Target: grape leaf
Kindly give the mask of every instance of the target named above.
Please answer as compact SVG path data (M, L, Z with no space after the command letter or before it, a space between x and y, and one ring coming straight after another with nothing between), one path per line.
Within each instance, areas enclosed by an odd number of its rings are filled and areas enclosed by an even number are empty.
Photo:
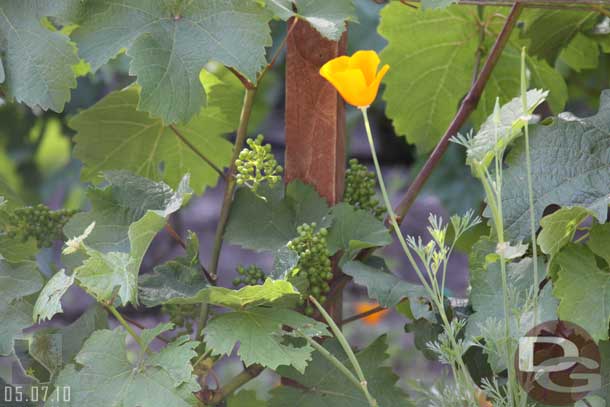
M0 355L7 355L13 353L13 343L15 338L20 335L23 329L33 325L32 314L32 305L24 300L23 298L37 292L42 288L43 282L42 276L34 262L25 262L12 264L4 260L0 259Z
M550 125L538 125L530 138L530 152L531 156L535 214L538 221L546 207L551 204L563 206L581 206L593 211L598 220L606 221L610 192L610 166L607 153L610 143L610 134L606 130L610 125L610 91L603 91L601 98L601 105L598 114L585 118L559 117ZM512 241L527 240L530 236L529 198L527 192L527 171L523 138L517 142L507 159L507 167L503 175L503 211L506 234Z
M484 269L480 266L471 268L470 282L471 286L470 303L475 313L469 316L466 331L466 337L477 337L481 335L481 327L487 323L503 323L505 318L503 301L499 300L498 291L502 286L500 266L499 262L493 262ZM517 262L506 264L510 297L510 312L511 318L510 330L512 338L517 338L523 335L532 327L535 315L533 309L524 307L534 285L533 261L530 257ZM544 321L556 319L557 300L553 297L551 285L549 282L540 293L537 320ZM544 263L539 259L538 271L544 270ZM516 318L517 312L520 318Z
M199 257L199 241L196 234L189 231L186 243L186 255L177 258L155 267L152 273L144 274L139 277L139 284L140 298L145 305L150 307L162 304L166 301L176 298L184 299L195 297L198 292L210 285L208 281L203 277Z
M566 82L562 74L549 65L545 60L532 57L526 56L527 65L530 73L531 86L548 90L547 100L552 112L562 112L568 99L568 91Z
M229 355L237 343L240 345L237 354L246 365L259 364L274 369L280 366L292 366L300 372L304 371L313 351L312 347L306 343L299 347L291 343L286 343L286 338L290 333L281 328L285 326L302 331L306 335L314 337L328 336L326 325L291 310L280 308L269 308L258 307L250 309L236 311L219 315L210 320L204 330L205 342L216 355Z
M479 163L484 167L488 167L494 158L497 151L504 151L512 141L522 133L522 129L528 122L524 117L523 103L521 97L516 97L501 107L498 114L499 122L495 123L495 113L488 117L486 121L482 124L479 130L473 138L467 150L467 156L469 161ZM532 114L536 107L544 101L548 93L541 90L534 89L527 92L526 96L528 108L526 114Z
M22 299L18 299L11 302L10 303L1 298L0 303L0 356L9 355L13 352L15 338L19 337L24 329L33 325L32 316L33 308L31 304Z
M607 263L610 264L610 252L608 249L610 246L610 223L603 224L598 224L593 226L590 231L589 236L588 247L598 256L606 260Z
M95 222L95 226L84 242L88 256L83 262L82 255L64 256L64 265L76 267L74 273L79 284L99 300L109 300L118 288L118 295L123 305L128 302L137 303L137 278L141 262L152 240L166 223L166 217L180 208L190 192L188 185L188 177L184 178L175 192L167 184L155 182L126 172L119 171L104 173L109 186L103 189L92 188L88 194L92 202L92 211L76 214L63 229L67 237L79 236L90 225Z
M592 12L559 10L540 10L528 9L523 14L522 19L524 22L523 38L528 41L528 54L535 55L544 58L549 64L554 65L556 59L563 48L567 46L575 35L580 31L593 26L596 18L596 13Z
M427 297L426 291L422 287L403 280L397 277L388 270L383 260L379 258L372 258L366 264L358 261L350 261L344 264L342 268L344 273L354 278L354 282L367 288L369 297L375 300L382 306L388 308L395 307L399 302L405 298L412 298Z
M214 186L219 178L218 173L192 150L168 127L163 124L161 120L150 117L147 113L135 110L139 93L137 87L131 87L122 91L117 91L109 94L91 108L81 112L70 121L70 126L76 131L74 155L85 164L81 174L84 181L98 181L101 171L123 169L153 180L161 180L175 188L184 175L189 172L192 176L192 186L197 194L201 194L209 186ZM211 74L202 74L209 96L208 104L190 123L174 127L182 136L217 167L223 168L229 164L232 146L222 135L234 130L238 123L239 112L237 107L242 96L233 92L233 85L224 84Z
M60 389L68 385L71 390L71 402L65 405L79 405L91 407L106 406L126 406L155 407L161 405L184 407L195 405L197 401L192 392L199 389L194 377L189 359L197 356L193 349L197 342L184 342L184 339L179 339L179 344L169 346L148 359L139 360L135 366L129 361L125 343L127 333L117 330L97 330L86 340L82 349L75 358L76 363L68 365L60 372L55 384ZM185 380L178 383L172 374L175 374L173 363L169 366L159 363L168 351L175 357L179 357L182 362L186 361L183 369L191 371L191 375ZM53 393L49 400L62 400L57 394Z
M34 306L34 320L38 322L53 318L55 314L63 312L63 309L61 303L61 299L74 282L74 274L70 276L66 275L65 270L61 270L53 275L43 288L38 297Z
M38 292L42 288L43 282L42 274L39 271L35 262L10 263L0 259L0 299L5 302L9 302Z
M242 390L227 399L227 407L266 407L267 403L258 399L257 396L256 391L252 390Z
M327 238L327 242L331 255L340 250L346 251L343 259L351 259L359 250L372 247L385 246L393 242L388 230L382 221L379 220L368 211L357 209L346 203L340 203L332 208L331 215L333 222L329 230Z
M422 0L421 3L422 9L432 9L437 8L442 9L447 7L452 4L457 2L457 0Z
M277 305L294 306L300 295L288 281L267 279L262 285L246 286L238 290L229 289L222 287L210 286L202 278L189 280L188 276L181 274L176 275L167 271L159 274L152 273L149 278L145 274L140 281L140 297L144 305L150 307L162 304L188 304L207 303L219 306L236 309L250 308L256 306L273 304Z
M316 352L304 373L300 373L290 368L282 368L278 370L282 376L295 381L303 387L283 386L271 390L272 398L269 403L270 407L298 406L303 407L317 407L321 406L336 407L348 406L353 407L369 407L368 403L360 388L356 387L325 358ZM406 395L395 385L398 379L391 369L381 365L388 359L387 348L387 338L384 334L376 340L365 349L357 353L356 356L367 380L368 387L371 394L376 400L379 406L401 406L408 407L412 406ZM324 342L323 346L341 362L345 365L349 365L348 359L337 340L333 339Z
M476 54L480 36L476 10L467 6L450 6L444 9L418 10L406 7L398 2L391 2L382 11L379 33L388 40L388 46L382 51L381 60L392 67L384 79L386 86L383 97L387 103L386 112L398 134L406 136L408 142L415 144L423 153L432 149L445 131L456 111L460 102L471 86ZM508 44L493 71L472 118L475 124L481 123L492 113L497 96L503 101L509 100L519 93L519 78L520 52L512 44ZM502 25L502 19L492 18L491 14L500 12L494 8L484 11L493 23L489 25L483 44L485 49L489 49ZM438 30L440 24L444 29Z
M257 2L248 0L210 0L202 2L177 2L170 5L160 0L123 0L119 1L101 0L97 11L82 13L78 28L71 35L78 46L80 56L90 63L93 72L117 54L123 48L127 49L127 55L131 57L130 74L135 75L142 89L138 109L147 111L162 118L164 123L188 122L205 104L206 93L198 82L199 74L203 67L212 60L237 69L247 78L254 82L257 73L266 63L264 48L271 45L270 29L268 24L271 14Z
M554 287L554 293L560 301L558 310L558 314L561 319L573 322L581 326L597 341L607 339L610 320L610 274L607 269L603 270L598 265L594 254L587 246L570 243L556 255L556 262L560 267Z
M580 207L564 207L553 213L542 218L540 222L542 229L538 237L537 242L542 250L545 254L554 255L564 246L568 243L572 241L577 228L585 219L593 214L590 210Z
M570 42L566 48L561 52L560 57L566 64L579 73L581 70L594 69L598 66L600 53L599 46L594 40L581 33L577 33L575 37Z
M40 21L45 17L58 16L71 0L58 0L51 2L35 0L23 0L19 1L3 0L0 3L0 44L5 50L0 68L0 83L4 82L7 96L32 107L38 106L44 110L50 109L57 112L62 112L65 103L70 99L70 89L76 87L76 78L72 67L79 62L75 48L70 42L68 37L60 31L47 29Z
M387 103L386 110L387 116L392 119L395 130L402 135L406 135L408 142L415 144L424 151L432 149L446 128L460 101L470 87L477 44L476 28L473 23L468 7L449 7L443 10L435 10L417 11L397 2L388 4L381 12L381 22L377 31L388 40L388 45L381 53L382 62L390 64L391 68L384 80L386 87L383 98Z
M281 191L282 185L277 185L271 190L259 189L258 196L248 188L239 188L236 193L225 235L228 242L250 249L259 251L264 250L274 251L283 247L297 235L296 228L302 224L315 222L320 226L329 222L327 201L316 192L314 188L299 181L293 181L287 187L283 197Z
M307 21L310 24L322 35L332 41L338 41L345 30L347 21L357 21L355 14L355 9L352 0L335 0L331 1L323 0L267 0L266 5L276 15L284 20L294 17ZM297 10L293 11L293 3Z

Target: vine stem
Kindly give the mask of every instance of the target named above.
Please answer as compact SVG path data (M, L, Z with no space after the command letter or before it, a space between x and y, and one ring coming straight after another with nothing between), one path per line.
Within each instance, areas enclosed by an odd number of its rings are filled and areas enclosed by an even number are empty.
M356 321L367 317L384 311L388 309L382 306L378 306L374 308L347 318L342 321L341 325L342 325Z
M118 311L115 307L109 304L103 304L105 307L117 320L126 330L134 339L138 344L140 348L144 351L145 347L140 337Z
M480 73L462 102L455 116L439 142L395 209L396 214L399 222L403 220L418 195L447 149L451 138L456 134L466 121L477 106L483 91L505 47L523 9L523 5L521 1L517 1L512 4L510 12L500 32Z
M184 144L195 154L210 166L213 170L217 172L221 178L225 178L224 172L215 164L209 159L198 149L182 134L175 125L171 124L170 123L169 127L180 141Z
M246 88L240 118L239 126L236 135L229 171L225 179L226 185L218 224L216 232L210 267L210 272L212 276L216 278L218 273L218 264L222 247L224 235L229 216L236 184L235 174L236 170L236 161L242 149L247 137L247 131L257 89L255 88Z
M603 0L519 0L519 2L523 4L524 7L530 8L574 10L592 10L599 11L600 8L608 3ZM458 0L455 4L462 5L492 6L501 7L508 7L513 6L514 2L511 0ZM401 0L401 3L410 6L420 2L420 0Z
M252 365L245 369L240 373L223 386L221 390L215 393L211 400L205 403L211 405L216 405L222 402L224 399L232 394L241 387L250 381L258 376L264 369L264 367L257 365Z
M123 316L124 319L132 325L133 325L142 330L149 329L137 321L134 320L125 316ZM166 344L170 344L168 343L172 342L161 335L157 335L156 338Z

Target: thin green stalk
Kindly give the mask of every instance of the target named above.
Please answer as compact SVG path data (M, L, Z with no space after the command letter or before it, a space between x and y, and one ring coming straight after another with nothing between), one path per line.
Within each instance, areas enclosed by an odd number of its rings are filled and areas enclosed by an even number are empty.
M339 328L331 317L313 296L310 296L309 299L316 307L331 329L336 338L339 342L355 370L359 380L360 380L359 385L362 389L371 407L376 407L378 405L375 399L370 395L366 378L358 361L349 343Z
M427 282L415 260L406 242L398 224L395 213L391 204L383 178L374 143L371 130L366 107L359 108L362 113L365 125L366 132L378 180L386 208L389 215L391 224L400 243L404 252L425 288L431 295L443 319L445 325L445 329L448 330L450 324L445 312L443 303L442 294L438 294L438 283L434 277L430 276L432 286ZM467 377L461 378L462 375L457 372L452 365L453 374L457 382L463 379L471 382ZM458 363L465 376L468 372L461 358L459 358ZM458 347L455 338L451 337L452 345L456 350Z
M203 337L203 330L206 326L209 313L209 304L205 302L201 304L199 317L198 320L196 340L201 341Z
M324 347L314 340L300 331L295 329L296 334L303 338L317 351L335 367L353 384L358 388L362 390L362 386L360 382L352 372L340 361L326 349Z
M390 218L390 222L399 241L403 250L421 282L428 291L432 293L432 290L422 273L411 252L407 244L397 221L396 215L390 201L377 157L367 112L367 107L360 107L364 121L367 136L377 176L378 181L382 194L387 211Z
M527 178L530 218L530 227L533 255L534 284L536 293L534 300L534 327L538 322L538 297L537 292L539 284L537 243L536 236L536 223L534 207L534 198L531 163L531 158L529 140L529 126L527 122L524 128L525 143ZM528 115L527 90L527 81L525 71L525 47L523 46L521 54L521 93L523 108L523 114Z
M239 126L236 135L231 162L226 179L227 185L226 185L218 224L216 232L210 267L210 272L213 277L217 277L218 271L218 265L225 231L229 216L236 184L235 174L236 170L236 166L235 162L239 156L247 137L247 131L257 89L255 88L246 88L241 112Z
M111 305L105 304L105 306L109 311L126 330L134 339L137 342L143 352L146 349L140 337L118 311L115 307Z

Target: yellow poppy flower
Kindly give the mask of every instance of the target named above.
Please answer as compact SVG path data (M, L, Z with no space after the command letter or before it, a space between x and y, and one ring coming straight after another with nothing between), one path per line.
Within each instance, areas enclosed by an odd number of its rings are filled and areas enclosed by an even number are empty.
M358 107L368 107L375 99L382 79L389 69L389 65L384 65L381 70L377 71L380 61L379 57L375 51L358 51L350 57L343 56L332 59L323 65L320 70L320 74L334 86L341 95L348 103Z

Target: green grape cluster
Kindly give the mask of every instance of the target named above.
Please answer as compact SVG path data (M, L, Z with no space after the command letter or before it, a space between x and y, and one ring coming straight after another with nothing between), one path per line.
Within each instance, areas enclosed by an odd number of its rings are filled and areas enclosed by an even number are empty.
M357 208L369 211L378 219L382 219L385 213L385 209L376 197L376 177L375 173L371 172L363 165L359 163L357 159L350 159L348 168L346 171L345 186L344 201Z
M329 282L333 276L330 258L330 253L327 247L327 242L326 238L328 233L327 229L323 228L316 232L316 223L302 225L297 228L298 236L287 244L288 248L292 250L298 254L299 260L296 266L292 271L292 275L304 275L307 279L309 283L309 293L321 303L326 302L326 295L330 289ZM305 308L305 313L310 316L314 311L312 304L307 304Z
M194 321L199 312L199 304L164 304L162 307L162 312L166 314L170 317L170 321L175 324L176 327L182 327L189 333L193 332Z
M248 139L247 142L249 148L245 148L241 151L237 160L235 161L237 170L236 179L237 184L249 186L255 193L260 185L265 181L270 185L274 185L280 180L283 169L277 162L271 151L271 144L262 144L264 137L260 135L255 139Z
M19 208L9 215L6 230L8 236L12 238L21 238L24 242L31 238L35 239L39 248L50 247L54 240L59 240L63 239L63 228L70 218L79 211L63 209L54 212L44 205L40 204L33 207L29 207Z
M237 268L237 272L241 277L237 278L233 280L233 284L236 288L240 285L254 285L261 284L265 281L266 275L262 269L255 265L251 265L247 267L239 266Z

